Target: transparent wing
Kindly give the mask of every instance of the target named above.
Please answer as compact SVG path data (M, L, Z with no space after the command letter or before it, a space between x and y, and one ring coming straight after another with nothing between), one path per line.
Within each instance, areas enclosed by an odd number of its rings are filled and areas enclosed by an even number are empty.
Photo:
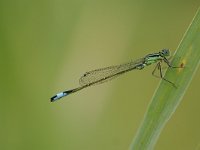
M142 58L135 61L131 61L131 62L119 65L111 66L94 70L87 72L79 79L79 82L81 86L92 85L100 84L108 81L115 78L116 77L122 74L131 70L136 69L137 66L143 64L144 60L144 58Z

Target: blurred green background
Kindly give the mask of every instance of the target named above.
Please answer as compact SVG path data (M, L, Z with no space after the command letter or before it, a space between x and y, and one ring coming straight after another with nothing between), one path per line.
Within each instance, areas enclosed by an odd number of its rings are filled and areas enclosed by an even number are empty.
M1 68L0 89L0 150L119 150L127 150L140 124L152 96L160 80L151 76L154 65L140 71L134 71L110 82L84 90L51 104L49 98L58 92L77 87L79 77L86 71L115 64L122 63L142 57L149 53L156 52L163 48L169 48L174 52L196 12L200 4L199 0L184 1L180 0L159 0L148 1L126 0L46 0L0 0L0 64ZM159 150L195 150L200 149L200 108L199 93L200 70L198 70L182 102L164 129L154 149Z

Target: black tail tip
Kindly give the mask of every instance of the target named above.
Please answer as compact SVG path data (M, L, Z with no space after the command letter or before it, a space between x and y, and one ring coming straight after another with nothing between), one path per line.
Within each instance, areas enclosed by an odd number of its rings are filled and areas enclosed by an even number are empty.
M57 95L54 96L50 98L50 102L54 102L57 98Z
M53 102L57 100L62 98L63 97L68 95L69 94L65 91L60 93L59 93L52 97L51 97L50 101Z

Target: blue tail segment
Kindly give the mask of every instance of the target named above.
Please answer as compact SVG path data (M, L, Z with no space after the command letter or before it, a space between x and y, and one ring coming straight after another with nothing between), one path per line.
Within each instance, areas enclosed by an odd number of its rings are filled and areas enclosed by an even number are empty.
M56 96L51 97L51 102L53 102L63 97L68 95L68 93L64 92L62 92L55 95Z
M51 102L53 102L57 100L63 98L61 97L67 96L72 93L75 92L73 88L72 90L68 90L68 91L61 92L57 94L52 97L51 98Z

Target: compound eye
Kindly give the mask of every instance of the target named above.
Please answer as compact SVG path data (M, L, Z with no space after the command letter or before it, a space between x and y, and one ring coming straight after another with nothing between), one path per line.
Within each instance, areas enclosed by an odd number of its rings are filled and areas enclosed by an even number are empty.
M162 52L164 56L169 56L170 52L169 53L169 49L163 49Z

